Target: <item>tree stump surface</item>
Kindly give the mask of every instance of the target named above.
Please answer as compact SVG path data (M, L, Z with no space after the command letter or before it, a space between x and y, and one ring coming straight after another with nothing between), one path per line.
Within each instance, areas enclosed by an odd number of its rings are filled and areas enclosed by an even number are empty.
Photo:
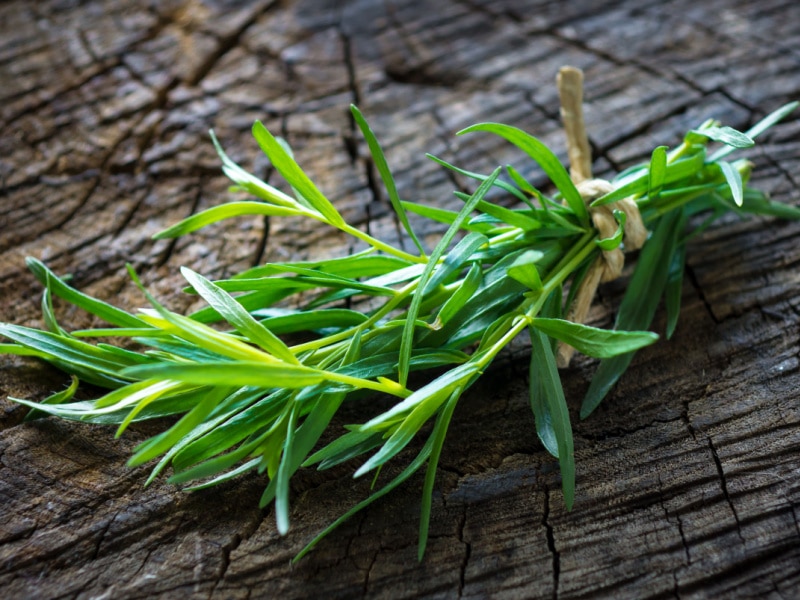
M399 230L347 109L358 103L384 146L402 197L445 207L458 206L451 191L474 189L425 158L428 151L471 170L487 172L510 162L542 187L544 176L514 149L489 136L454 137L456 131L477 121L501 121L525 129L565 154L554 77L560 65L576 65L586 73L586 119L600 177L645 159L657 144L677 144L685 131L712 116L740 129L800 94L800 3L788 0L694 2L455 0L88 2L16 0L0 5L0 321L39 325L41 288L24 266L25 256L36 256L78 288L130 310L145 304L123 269L130 261L156 296L178 311L196 302L181 292L181 264L217 279L262 261L342 255L358 249L337 232L292 219L236 219L174 241L151 241L152 234L194 212L232 198L206 132L212 126L233 159L267 178L272 174L248 131L256 118L290 141L299 161L350 222L395 243ZM296 565L289 561L316 533L368 493L366 481L307 473L294 482L292 527L287 537L277 535L272 510L257 508L265 478L249 475L216 489L186 495L162 478L144 489L148 469L124 466L133 446L158 430L155 424L134 426L118 440L110 428L45 419L22 423L26 411L5 397L41 398L68 385L66 375L32 360L0 358L0 587L7 598L375 598L796 597L800 588L800 367L798 355L800 223L729 216L690 243L678 332L637 355L631 368L593 416L579 423L576 412L596 363L580 357L562 375L574 419L578 486L574 510L564 510L557 464L539 445L527 401L527 349L515 344L462 399L448 434L435 491L429 547L424 562L416 561L420 476L350 520ZM798 202L800 120L796 117L771 131L749 155L756 164L753 184L785 202ZM626 278L602 286L589 321L607 327L625 288ZM57 302L59 320L72 329L93 324L84 313ZM421 232L431 245L443 231L431 226Z

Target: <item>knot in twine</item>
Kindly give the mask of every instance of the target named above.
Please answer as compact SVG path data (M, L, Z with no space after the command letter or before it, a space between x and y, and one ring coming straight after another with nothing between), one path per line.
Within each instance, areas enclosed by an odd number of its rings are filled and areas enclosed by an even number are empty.
M613 237L617 230L618 224L613 212L619 210L625 214L623 245L625 250L635 250L641 248L648 235L635 201L631 197L592 208L591 203L596 199L612 191L614 187L606 180L593 178L591 171L591 154L583 118L582 102L583 90L583 72L573 67L563 67L558 73L558 84L561 103L561 114L566 134L571 178L587 207L593 224L601 239ZM581 281L566 318L575 323L584 323L600 282L608 282L621 276L624 265L624 253L621 247L610 250L604 250L591 266ZM568 366L575 350L570 346L560 341L556 354L557 366L562 369Z
M587 207L594 226L598 231L600 239L610 238L615 235L618 226L617 221L613 213L617 209L625 214L625 218L623 242L625 250L636 250L642 247L648 234L635 201L630 198L626 198L612 203L592 207L590 202L614 190L612 185L608 181L601 179L587 179L577 183L576 187ZM624 263L624 256L622 248L618 247L612 250L602 251L603 267L600 279L601 282L611 281L621 276Z

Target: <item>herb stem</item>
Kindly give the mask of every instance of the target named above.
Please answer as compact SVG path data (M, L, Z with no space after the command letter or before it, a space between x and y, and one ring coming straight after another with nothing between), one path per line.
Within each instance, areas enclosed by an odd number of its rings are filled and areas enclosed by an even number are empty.
M413 255L398 249L373 237L357 228L345 223L337 226L340 230L353 236L367 243L373 247L386 253L396 257L413 263L422 264L427 264L427 257Z

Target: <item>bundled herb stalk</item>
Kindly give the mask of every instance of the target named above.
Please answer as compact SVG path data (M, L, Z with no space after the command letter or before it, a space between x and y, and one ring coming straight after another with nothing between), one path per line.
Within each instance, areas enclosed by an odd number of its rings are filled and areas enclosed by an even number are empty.
M31 416L47 414L92 423L117 424L119 436L131 422L171 415L180 416L168 429L139 445L128 464L134 466L157 460L148 483L169 465L172 482L202 488L226 481L248 471L267 472L269 481L260 503L274 505L279 532L289 530L289 480L302 467L328 468L352 460L356 476L378 471L419 435L428 435L420 452L391 480L348 512L314 539L301 555L336 526L425 467L419 541L420 558L425 550L437 462L458 400L512 340L523 333L531 338L530 399L536 430L545 448L559 460L565 506L574 504L575 470L570 417L557 369L575 350L602 359L581 407L582 419L592 412L629 365L634 352L657 339L648 329L661 298L665 298L668 338L677 323L686 241L728 211L798 219L800 210L774 202L747 185L751 163L725 160L732 151L753 145L754 138L796 108L788 104L743 134L711 120L688 133L677 148L656 147L649 162L630 168L608 183L592 180L580 113L580 73L564 73L562 107L571 142L572 178L550 149L529 134L508 125L485 123L466 128L460 135L499 135L539 164L555 186L555 194L545 196L510 166L482 176L433 159L477 182L473 195L457 194L464 206L457 212L401 200L379 143L358 109L352 109L399 220L416 248L412 254L351 227L301 169L287 146L256 121L253 137L292 190L287 194L246 172L226 155L212 135L226 175L257 200L228 202L194 215L155 236L171 239L227 218L246 215L303 216L336 228L364 242L368 249L350 256L310 262L270 263L213 283L187 267L181 270L193 293L201 295L209 306L188 316L169 311L139 284L153 308L131 314L79 292L33 257L27 263L43 286L44 330L2 323L0 334L13 342L0 345L2 353L39 357L72 375L72 385L40 402L12 399L32 408ZM599 280L619 275L621 250L638 247L645 240L612 331L582 325ZM366 416L365 422L327 432L341 404L365 391L396 398L390 409ZM67 332L56 320L52 303L55 295L108 322L107 328ZM410 226L409 212L447 226L438 244L428 252ZM91 402L72 400L80 380L111 390ZM411 371L436 368L439 375L417 389L408 385ZM520 208L508 209L489 200L497 192L517 198ZM369 297L376 308L361 312L347 308L349 299ZM90 342L97 338L131 338L138 346Z

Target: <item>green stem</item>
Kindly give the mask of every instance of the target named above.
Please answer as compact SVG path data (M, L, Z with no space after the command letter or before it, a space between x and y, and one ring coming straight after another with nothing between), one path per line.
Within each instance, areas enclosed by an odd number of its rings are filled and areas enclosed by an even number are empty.
M414 263L423 264L427 263L427 257L421 256L415 256L387 244L352 226L345 223L338 226L339 229L367 243L373 247L386 253L401 259Z

